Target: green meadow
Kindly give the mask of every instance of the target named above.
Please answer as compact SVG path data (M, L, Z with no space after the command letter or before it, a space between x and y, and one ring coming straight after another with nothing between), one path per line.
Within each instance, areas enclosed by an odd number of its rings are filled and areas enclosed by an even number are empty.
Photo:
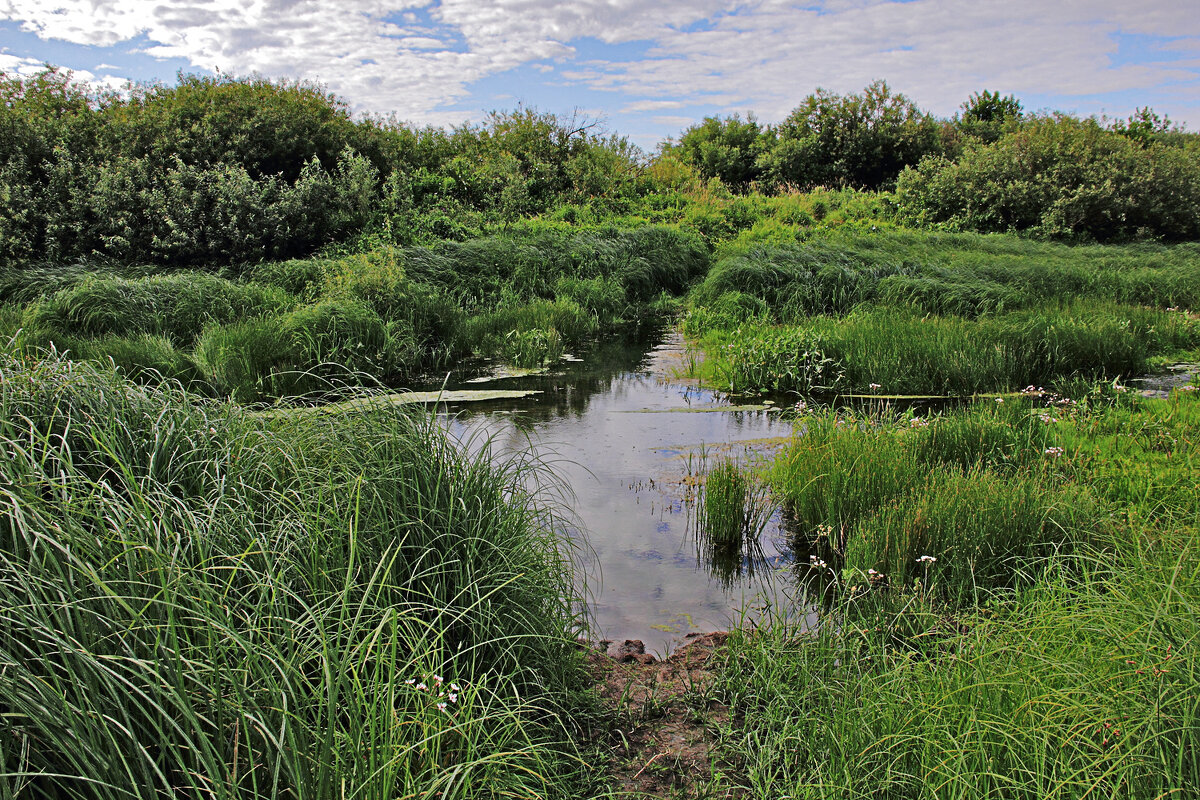
M599 700L581 643L588 631L568 495L548 464L483 441L455 442L431 412L390 402L387 393L441 381L450 370L540 369L619 338L677 326L691 349L683 379L735 399L787 406L795 434L763 467L722 460L709 466L698 502L700 550L735 565L759 543L771 505L782 507L790 537L792 594L732 631L712 684L692 693L719 767L679 797L844 798L1184 798L1200 795L1200 482L1196 481L1200 399L1196 378L1146 398L1133 379L1200 358L1200 150L1195 135L1166 126L1024 113L1013 98L975 94L952 119L936 119L878 82L857 95L814 94L779 126L712 117L649 155L597 127L526 109L446 131L352 117L345 103L315 85L192 75L123 96L92 95L59 69L0 83L0 798L560 798L621 796L607 771L623 721ZM869 115L873 102L905 113Z

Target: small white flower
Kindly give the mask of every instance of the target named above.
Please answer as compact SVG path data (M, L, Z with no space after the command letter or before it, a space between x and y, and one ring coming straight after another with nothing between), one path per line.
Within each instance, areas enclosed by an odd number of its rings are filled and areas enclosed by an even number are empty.
M443 682L443 678L442 677L437 675L432 675L433 679L437 684L441 684Z
M881 388L881 384L875 383L870 383L869 386L870 389L875 390Z
M447 704L444 702L440 702L438 703L437 704L437 709L444 712L447 708Z
M426 684L422 683L418 683L417 685L416 683L415 689L423 691L427 689L427 688Z
M937 558L929 555L923 555L915 560L919 563L925 563L929 564L936 563Z
M1005 401L1003 397L998 397L994 399L997 404L1003 404Z
M412 685L415 683L415 679L411 678L405 680L405 684L408 685Z
M455 683L451 683L450 686L449 684L450 688L453 692L458 692L461 690L459 686Z
M458 694L452 691L448 696L448 700L452 703L456 703L457 701Z

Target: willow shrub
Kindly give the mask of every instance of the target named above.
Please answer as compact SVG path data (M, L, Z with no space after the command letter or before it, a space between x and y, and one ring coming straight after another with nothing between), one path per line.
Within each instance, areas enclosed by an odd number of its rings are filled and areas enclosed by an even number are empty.
M1038 236L1079 240L1116 241L1144 238L1185 241L1200 237L1200 157L1187 151L1158 144L1143 145L1100 126L1097 121L1058 116L1031 120L989 144L971 143L955 162L935 155L904 171L897 182L897 199L902 216L919 224L983 232L1028 231Z
M551 530L554 513L530 491L530 466L493 459L485 442L458 450L430 418L367 403L346 414L262 416L224 405L197 402L174 383L138 386L97 365L51 358L20 362L3 355L0 365L0 684L0 775L15 794L93 798L187 796L246 798L571 796L572 763L561 704L578 677L569 559Z

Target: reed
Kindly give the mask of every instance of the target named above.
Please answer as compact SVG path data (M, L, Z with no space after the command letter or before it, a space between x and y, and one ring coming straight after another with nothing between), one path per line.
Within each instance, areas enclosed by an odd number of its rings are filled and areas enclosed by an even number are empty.
M1033 407L1027 398L981 403L916 426L810 424L772 474L790 476L801 508L817 509L841 499L829 489L855 477L848 455L858 450L869 465L877 452L888 452L909 469L854 516L844 565L815 565L836 590L819 626L797 619L783 603L750 629L735 630L716 697L730 704L734 723L726 733L719 755L741 768L727 775L720 788L756 796L1051 798L1191 796L1199 791L1200 701L1195 697L1200 631L1200 529L1193 446L1200 405L1196 391L1176 391L1168 400L1146 400L1115 390L1110 382L1070 402ZM895 559L885 577L866 575L882 556Z
M201 403L171 381L142 387L103 367L51 357L34 363L0 355L0 486L0 745L0 784L8 796L277 798L573 796L572 779L579 772L569 739L566 706L579 678L569 557L552 531L556 511L530 492L531 463L493 460L485 443L458 450L429 417L366 406L338 416L268 418L225 405Z

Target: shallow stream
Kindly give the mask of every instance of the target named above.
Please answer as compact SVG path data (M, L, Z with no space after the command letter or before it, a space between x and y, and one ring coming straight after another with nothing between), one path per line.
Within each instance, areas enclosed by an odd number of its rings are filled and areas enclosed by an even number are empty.
M527 397L447 405L447 422L456 437L487 436L500 454L533 451L569 492L565 503L572 513L565 534L580 543L578 572L596 637L643 639L648 649L664 653L687 632L726 629L741 609L751 609L780 586L779 571L792 560L777 512L766 524L759 552L739 555L735 563L713 563L697 545L694 528L695 494L706 461L729 455L742 464L752 464L781 446L793 428L776 406L735 405L709 391L686 385L674 376L685 355L677 333L640 342L604 344L583 360L562 362L545 374L494 378L481 383L452 375L446 390L492 389L537 391Z

